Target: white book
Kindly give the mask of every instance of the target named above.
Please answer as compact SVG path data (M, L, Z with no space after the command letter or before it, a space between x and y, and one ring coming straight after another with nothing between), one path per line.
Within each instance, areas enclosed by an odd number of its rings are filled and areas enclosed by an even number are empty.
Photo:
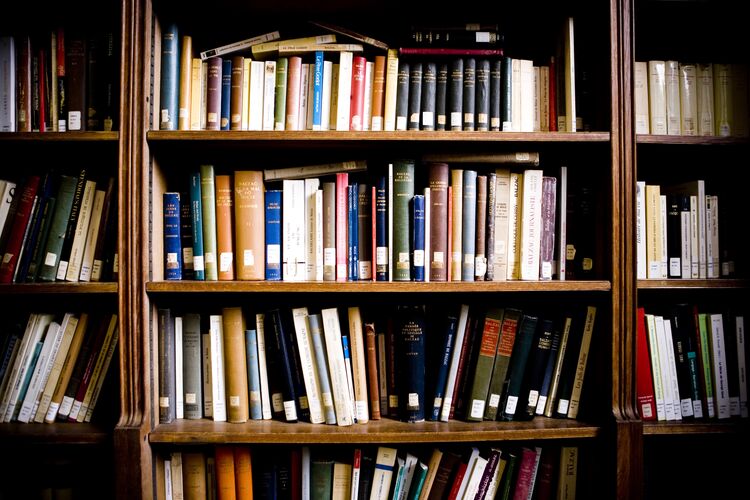
M660 277L665 280L668 276L668 258L667 235L667 199L666 195L660 195L659 199L661 220L659 236L661 241L660 250L661 248L660 267Z
M300 476L301 482L301 500L311 500L310 488L311 484L311 454L309 446L302 446L301 451L301 472Z
M276 66L276 60L264 62L263 96L263 107L262 130L274 130L274 116L275 94Z
M245 57L243 61L242 98L241 103L241 130L249 130L249 125L251 101L250 90L251 86L252 60L250 57Z
M646 242L646 185L645 181L636 181L636 195L635 199L636 209L636 248L637 270L637 279L647 279L647 265Z
M463 499L469 482L472 471L474 467L479 456L479 449L476 447L472 447L470 454L468 458L466 470L461 480L456 499Z
M75 231L69 259L63 275L61 272L63 268L62 261L60 263L57 279L72 282L77 282L79 277L86 239L91 218L93 204L96 187L96 182L91 180L87 180L85 186Z
M321 122L320 129L327 130L330 128L331 101L333 76L333 62L329 60L325 60L323 64L322 101L321 112Z
M307 277L305 242L305 229L306 225L305 206L305 180L283 180L282 207L282 280L287 281L305 281Z
M668 358L670 369L670 381L674 398L673 403L677 419L680 420L683 418L692 417L693 413L692 400L690 394L681 394L679 390L676 360L674 348L674 340L671 325L671 321L667 318L663 319Z
M318 236L317 227L318 223L317 198L317 194L320 189L320 180L317 178L306 178L304 181L304 202L305 222L304 239L306 267L306 281L314 281L318 279L317 257L318 243ZM319 273L322 275L322 266Z
M488 459L481 456L477 456L470 474L463 497L464 500L474 500L477 494L481 481L483 475L488 464Z
M266 75L265 70L266 64L262 61L257 61L253 60L250 64L248 123L248 130L263 130L265 86L265 81Z
M707 278L719 278L721 269L720 262L719 217L719 203L717 195L706 195L706 246Z
M726 360L726 349L722 314L715 314L713 313L709 315L709 335L711 343L711 363L715 404L717 418L722 419L730 418L728 380L728 376Z
M51 368L51 364L62 340L62 330L59 323L53 321L49 325L45 334L43 344L36 363L23 400L20 404L20 408L17 419L20 422L28 423L32 416L32 411L37 403L40 392L44 387Z
M665 329L664 326L664 317L655 315L654 319L658 348L660 374L664 397L664 408L667 421L676 421L681 414L678 403L678 395L674 394L674 390L671 380L671 366L669 356Z
M451 357L442 406L440 416L440 421L449 422L450 409L452 402L452 396L455 388L458 366L460 359L460 349L452 349ZM456 333L456 339L453 345L458 346L462 345L464 334L469 313L469 305L462 304L460 309L459 320Z
M521 131L522 98L521 65L521 59L513 58L511 61L511 131L516 132Z
M713 71L713 66L710 62L706 64L700 63L696 65L697 87L697 104L698 122L697 120L698 135L703 136L710 136L714 135L714 104Z
M172 475L171 460L165 459L163 464L164 470L164 480L165 484L164 499L167 500L174 500L173 493Z
M2 189L0 189L0 231L1 233L8 218L9 209L15 193L16 183L9 181L2 181L3 183Z
M212 406L212 420L223 422L227 420L226 405L224 367L223 326L223 317L220 315L210 315L209 320L209 332L211 347L211 380Z
M574 18L570 17L565 21L564 40L564 84L565 106L565 132L576 132L578 127L577 120L576 91L576 77L574 30Z
M419 462L418 457L412 454L407 452L404 461L403 470L404 468L402 485L400 487L397 499L400 500L406 500L408 494L413 480L415 471Z
M202 390L203 400L203 416L207 418L212 418L213 416L212 364L211 347L211 336L208 332L201 335L202 339L202 376L203 386Z
M94 254L101 227L101 221L106 193L104 190L96 189L94 197L92 212L87 234L85 240L84 250L80 268L79 281L88 282L91 280L91 274L94 262Z
M264 322L265 316L263 313L256 313L256 328L258 352L258 358L260 381L262 416L263 420L268 420L272 418L272 409L269 386L267 364Z
M520 280L539 280L539 273L540 250L542 223L542 196L543 170L527 169L523 175L523 195L520 238Z
M363 332L363 324L360 309L360 307L348 307L348 323L351 347L352 372L355 403L355 416L358 423L367 423L369 419L368 391L366 365L365 348L365 340Z
M170 466L172 490L172 496L173 500L184 500L183 481L182 452L171 452L170 457Z
M372 114L372 99L374 79L374 61L367 61L365 68L365 77L364 100L363 123L362 130L369 131L370 129Z
M744 316L737 314L735 321L737 345L736 345L738 360L739 386L739 394L740 416L744 418L748 418L747 375L746 344L744 326Z
M314 281L323 281L324 269L324 259L323 212L323 193L322 189L317 189L315 193L315 225L314 229L315 235L315 247L314 251L315 271Z
M655 403L658 421L662 421L666 420L664 387L661 370L661 365L659 351L659 344L656 329L656 317L652 314L645 314L649 346L649 356L651 364Z
M392 479L394 466L397 458L397 449L379 445L377 452L375 467L373 473L370 500L389 500L390 487Z
M649 104L650 130L650 134L667 134L667 125L666 121L667 117L665 61L661 60L648 60Z
M349 393L344 357L338 313L337 308L328 308L321 311L326 350L328 359L328 364L337 422L340 427L354 424L354 411Z
M61 323L62 337L59 347L52 362L49 376L40 396L34 412L34 422L42 423L49 407L67 356L78 324L78 318L71 313L66 313Z
M183 365L183 317L177 315L174 319L174 326L175 370L175 385L176 393L175 404L176 418L180 419L184 418L184 388Z
M14 38L11 36L2 36L0 39L0 132L15 132L17 128L16 119L16 50Z
M524 173L510 172L510 178L509 191L508 214L507 259L507 267L506 278L509 280L515 280L520 279L521 275L520 246L521 242L521 225L523 209L523 191L524 183L523 179Z
M307 130L307 122L308 110L312 108L309 104L309 98L311 100L309 71L311 65L308 63L301 63L299 98L298 126L298 130Z
M714 87L714 112L715 130L714 132L716 136L727 137L733 135L733 107L732 90L733 84L732 65L724 63L714 63L713 67ZM744 108L742 112L748 112Z
M325 420L323 412L323 402L320 387L319 372L312 342L310 329L308 321L308 311L306 307L300 308L293 308L292 312L295 335L303 378L310 414L310 419L311 423L323 423Z
M351 82L353 66L353 52L349 51L344 51L339 53L339 57L337 98L336 113L336 130L345 131L349 130L350 119Z
M645 61L636 61L634 64L634 71L633 88L634 96L635 130L636 134L648 134L650 130L649 105L648 68L648 63Z
M534 131L534 108L535 96L534 73L533 61L525 59L515 59L519 61L520 93L519 102L520 106L519 125L520 132L530 132Z
M331 380L329 372L323 331L322 318L320 314L313 314L308 316L308 324L315 362L317 371L323 409L325 419L325 423L333 425L337 423L333 396L331 386Z
M697 126L698 116L697 87L697 76L695 64L679 64L680 98L681 135L690 136L695 136L698 132Z
M681 118L680 95L679 62L672 60L665 61L666 113L667 135L681 135Z

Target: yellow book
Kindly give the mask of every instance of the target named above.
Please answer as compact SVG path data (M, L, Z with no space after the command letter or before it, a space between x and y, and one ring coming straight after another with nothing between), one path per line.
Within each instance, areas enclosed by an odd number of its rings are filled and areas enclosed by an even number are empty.
M192 72L192 37L188 35L183 35L180 53L180 70L178 116L178 130L190 130L191 126L191 91L193 79Z
M252 54L255 59L262 59L271 56L278 55L278 50L281 45L287 47L311 45L336 43L336 34L327 34L322 35L296 38L284 40L277 40L252 46L251 50Z
M398 83L398 66L399 62L397 49L389 49L387 54L386 63L385 89L384 110L384 131L395 131L396 119L397 81Z
M189 113L190 121L190 130L201 130L201 125L202 89L204 80L203 75L203 66L200 58L191 58L191 74L190 97L190 109Z

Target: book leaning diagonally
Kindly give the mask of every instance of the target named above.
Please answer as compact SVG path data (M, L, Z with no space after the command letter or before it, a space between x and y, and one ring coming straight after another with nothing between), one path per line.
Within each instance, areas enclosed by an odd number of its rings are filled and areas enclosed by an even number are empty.
M310 23L338 34L346 36L358 41L384 50L388 50L388 45L385 43L368 36L361 34L344 27L339 26L334 24L316 21L310 21Z
M332 174L342 172L357 172L367 170L367 164L366 160L354 160L352 161L346 161L316 165L293 167L287 167L268 169L263 170L264 181L302 179Z
M214 48L201 52L200 55L202 61L212 57L223 55L247 49L253 46L261 43L268 42L279 39L281 34L277 31L273 31L268 33Z

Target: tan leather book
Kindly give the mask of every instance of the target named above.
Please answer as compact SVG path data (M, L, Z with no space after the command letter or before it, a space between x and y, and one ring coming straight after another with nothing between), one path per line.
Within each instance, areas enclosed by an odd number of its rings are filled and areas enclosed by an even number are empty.
M236 275L238 280L263 280L265 275L265 231L263 175L261 171L236 171L234 175L234 200L236 255Z
M178 110L178 130L190 130L191 122L191 105L192 71L192 37L188 35L184 35L181 40L180 61L179 101Z
M232 66L230 98L230 130L241 130L242 122L242 111L244 80L244 56L234 56L232 59Z
M234 269L234 252L233 221L234 217L233 204L232 182L231 175L225 174L215 176L216 202L216 223L217 241L218 267L218 280L233 280L235 272Z
M248 397L247 365L245 339L245 322L241 307L231 307L222 309L223 327L223 336L225 389L227 408L227 421L235 423L246 422L249 414Z
M246 446L234 446L234 469L236 496L236 500L253 500L253 495L252 469L251 454L250 449Z
M371 131L383 131L384 110L386 59L386 55L377 55L374 60L374 71L372 93Z
M203 453L197 452L184 452L182 456L183 468L183 488L184 500L202 500L207 498L206 463Z
M366 362L367 368L367 378L369 390L370 412L370 420L378 420L381 418L380 405L380 399L378 373L377 346L377 340L374 322L367 322L364 324L365 332Z
M216 499L220 500L236 500L235 481L235 470L234 447L229 445L221 445L216 447L215 454Z

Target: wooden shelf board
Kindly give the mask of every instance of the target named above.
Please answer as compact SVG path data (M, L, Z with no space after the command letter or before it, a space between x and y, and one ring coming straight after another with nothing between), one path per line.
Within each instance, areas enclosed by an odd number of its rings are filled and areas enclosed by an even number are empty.
M664 135L638 134L635 141L639 144L662 144L685 145L708 145L731 144L737 145L750 143L747 137L729 137L707 136L686 136Z
M731 289L741 289L750 287L750 280L744 279L678 279L664 280L648 279L646 280L640 279L636 281L638 289L722 289L726 288Z
M95 424L87 423L55 423L51 424L25 423L0 423L0 441L9 444L34 445L38 444L63 445L96 445L103 444L111 440L111 432L107 432L104 428Z
M438 283L394 282L336 282L328 281L322 282L216 281L155 281L146 283L146 291L152 293L234 292L307 292L311 293L330 292L362 292L373 293L412 292L446 293L465 292L553 292L592 291L607 292L611 290L611 282L602 280L598 281L556 281L510 281L488 282L442 282Z
M487 132L465 131L399 131L395 132L313 131L152 131L147 132L148 142L199 141L217 141L224 142L247 141L292 142L297 141L320 142L383 141L444 141L461 142L466 141L475 142L479 141L496 142L569 142L573 143L590 142L609 142L610 132L580 132L574 133L552 132Z
M750 431L750 421L746 419L740 420L701 422L696 421L692 422L657 422L651 421L643 423L643 434L647 436L661 436L674 435L697 434L712 434L745 433Z
M44 294L116 294L118 289L118 284L115 282L86 282L66 283L61 282L57 283L35 283L13 284L0 284L0 295L21 294L27 295Z
M537 417L529 422L437 422L409 423L385 419L371 421L366 424L343 427L332 425L301 423L286 423L272 420L255 421L239 424L206 420L178 420L172 423L159 425L149 436L150 443L203 444L238 443L257 444L267 443L280 444L414 443L419 442L459 442L542 439L569 439L592 438L600 436L600 427L572 420Z
M0 142L36 142L40 143L51 142L96 142L117 141L119 138L119 131L89 131L84 132L22 132L6 133L0 134Z

